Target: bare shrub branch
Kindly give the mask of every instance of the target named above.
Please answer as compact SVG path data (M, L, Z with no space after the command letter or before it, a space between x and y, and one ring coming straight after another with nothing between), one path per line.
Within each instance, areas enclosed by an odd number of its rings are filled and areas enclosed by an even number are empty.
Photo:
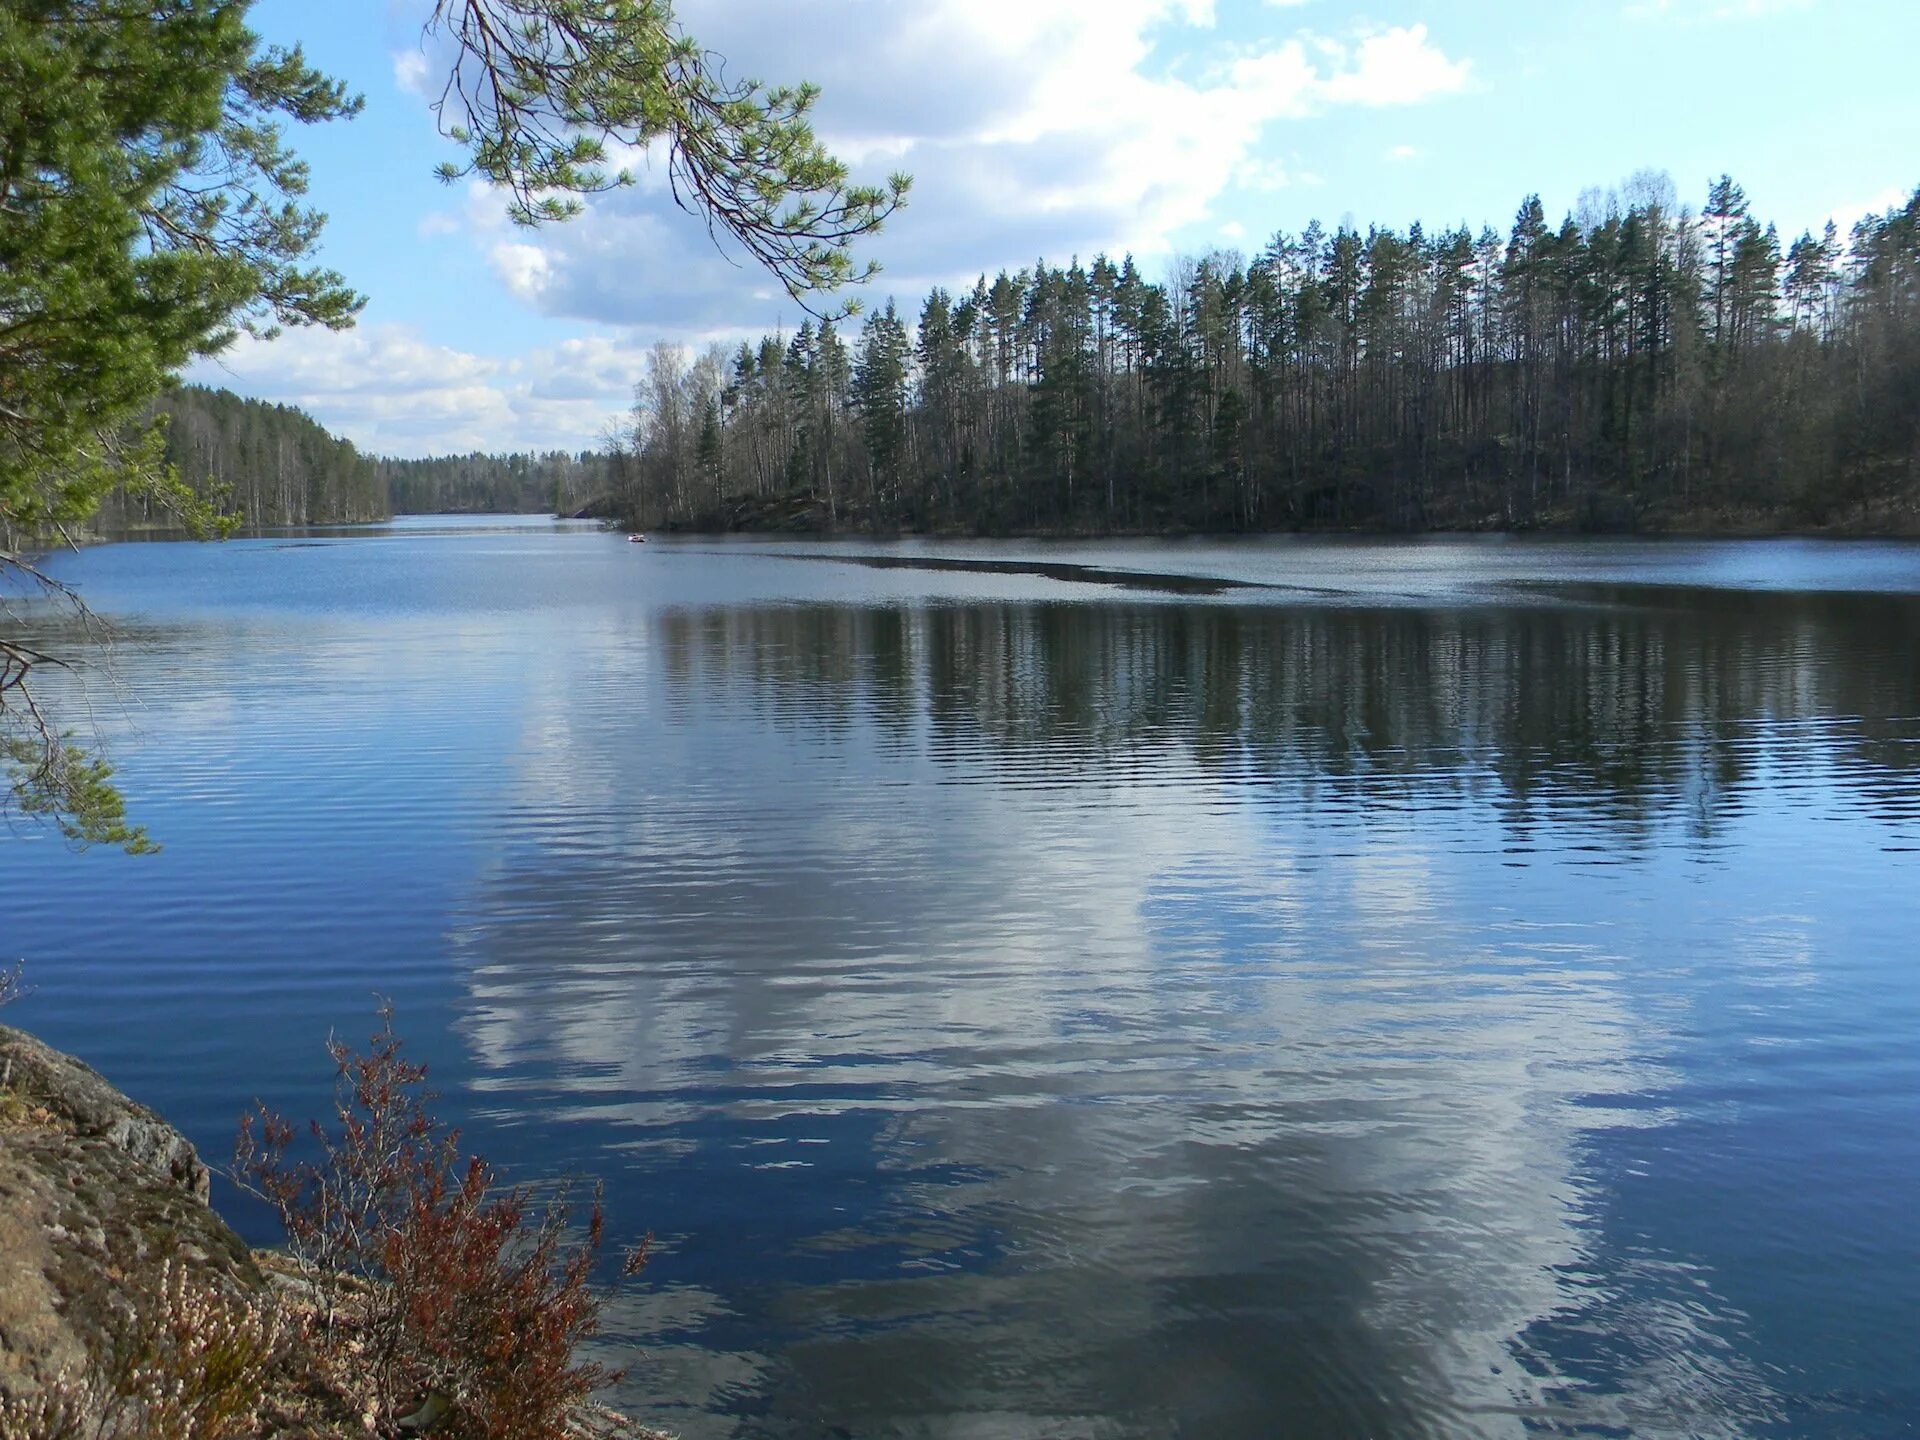
M36 669L68 669L67 663L17 639L0 638L0 814L14 806L21 814L51 820L63 836L76 845L109 844L137 854L156 850L143 828L128 824L124 801L112 782L112 767L58 724L42 704L31 683ZM0 553L0 581L40 598L55 601L78 618L88 638L102 644L108 639L105 625L72 587L52 577L25 557Z
M603 1211L596 1191L577 1239L566 1190L541 1203L526 1186L501 1186L493 1169L477 1157L461 1158L458 1134L432 1115L425 1067L406 1060L385 1006L366 1054L330 1039L336 1079L332 1125L309 1124L307 1157L296 1156L296 1127L264 1106L241 1122L234 1171L238 1184L273 1206L287 1232L289 1253L318 1298L319 1343L334 1350L336 1375L357 1377L368 1412L387 1424L424 1402L447 1408L434 1432L461 1440L565 1440L576 1433L592 1393L619 1379L617 1372L576 1357L579 1346L597 1331L605 1298L590 1285L604 1238ZM645 1241L624 1260L623 1277L637 1273L646 1258Z

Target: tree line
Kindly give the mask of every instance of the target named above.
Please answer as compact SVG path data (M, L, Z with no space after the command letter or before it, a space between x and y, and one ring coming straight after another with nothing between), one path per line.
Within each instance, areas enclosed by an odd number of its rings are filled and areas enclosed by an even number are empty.
M553 451L544 453L472 454L417 459L384 459L377 462L394 514L467 512L574 515L584 510L593 511L613 487L612 460L602 453Z
M249 527L365 522L399 514L460 513L573 513L590 509L613 489L612 459L598 452L484 453L411 459L369 456L294 406L244 398L220 388L181 384L161 395L136 424L141 427L163 419L163 461L177 472L178 482L202 504ZM123 486L102 499L95 524L107 534L178 527L174 507L144 490Z
M295 407L240 397L223 389L184 384L170 389L152 403L139 425L164 418L164 459L200 499L253 527L378 520L392 513L381 465ZM121 487L102 500L96 523L105 533L178 525L173 509L145 490Z
M1465 527L1805 524L1912 525L1920 475L1920 191L1902 208L1784 242L1728 176L1713 182L1699 211L1680 205L1666 176L1641 173L1614 193L1589 192L1557 227L1528 196L1507 232L1310 226L1276 236L1252 259L1225 250L1176 262L1164 282L1146 280L1131 257L1003 272L959 295L935 288L912 323L890 302L853 332L827 321L697 357L656 347L614 457L625 518L637 525L870 529L1251 530L1306 526Z
M1340 228L1277 234L1252 261L1228 251L1177 261L1164 281L1146 281L1132 257L982 276L963 296L934 289L911 326L892 301L854 330L825 319L727 351L654 347L628 425L601 451L369 459L298 411L197 386L174 387L152 409L169 417L165 455L195 492L264 525L364 520L391 513L616 511L631 525L701 528L1097 530L1812 525L1911 527L1920 495L1920 201L1783 245L1727 176L1713 183L1699 212L1678 205L1665 176L1641 175L1550 226L1537 196L1523 202L1508 233ZM120 494L104 506L105 526L135 526L162 513L153 498Z

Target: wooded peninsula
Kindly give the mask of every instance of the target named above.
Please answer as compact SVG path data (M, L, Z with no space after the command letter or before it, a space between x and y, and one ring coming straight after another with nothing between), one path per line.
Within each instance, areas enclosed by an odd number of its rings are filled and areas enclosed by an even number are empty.
M1911 532L1920 526L1920 190L1904 207L1783 244L1724 176L1697 213L1679 204L1665 176L1641 175L1550 225L1537 196L1523 202L1509 232L1311 226L1275 236L1254 259L1223 251L1175 262L1164 282L1147 281L1132 257L1002 272L958 296L935 288L911 325L892 301L857 325L827 321L695 356L666 343L651 351L629 423L598 452L371 461L294 411L188 386L168 393L169 455L185 476L265 525L365 519L391 512L585 510L640 528L968 533L1492 529ZM135 521L123 502L106 520Z

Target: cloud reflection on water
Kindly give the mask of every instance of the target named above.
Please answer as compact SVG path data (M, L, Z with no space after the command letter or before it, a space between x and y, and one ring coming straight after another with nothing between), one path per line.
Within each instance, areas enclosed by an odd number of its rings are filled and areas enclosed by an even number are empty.
M632 1392L687 1435L1472 1433L1605 1425L1642 1433L1850 1435L1920 1413L1907 1352L1920 1252L1904 1208L1920 1178L1920 975L1909 962L1920 913L1920 635L1911 546L1319 542L1105 546L904 544L887 550L1348 588L1336 603L1174 596L1017 572L790 563L761 549L840 558L878 545L625 544L612 536L472 533L438 524L311 548L108 546L70 559L93 599L140 630L123 652L129 796L168 850L134 865L23 843L5 852L10 944L46 963L31 1018L221 1152L238 1095L263 1092L306 1114L320 1029L361 1026L370 988L392 994L475 1143L519 1174L607 1176L619 1234L655 1226L670 1243L619 1325L648 1343Z
M638 1208L672 1215L673 1251L625 1319L653 1356L635 1389L686 1398L667 1418L704 1434L706 1406L752 1415L748 1431L868 1435L1519 1433L1530 1425L1622 1425L1641 1433L1740 1434L1779 1410L1743 1343L1744 1319L1684 1257L1619 1254L1606 1235L1608 1132L1665 1124L1675 1000L1642 995L1646 933L1589 916L1608 869L1706 855L1767 781L1794 773L1819 804L1816 771L1875 745L1819 731L1849 700L1822 688L1877 668L1824 669L1818 614L1763 637L1743 618L1677 627L1642 609L1544 607L1450 614L986 606L708 610L658 615L625 647L554 661L514 781L528 806L566 812L565 840L515 850L482 882L470 923L470 1042L498 1103L546 1123L590 1123L630 1152Z

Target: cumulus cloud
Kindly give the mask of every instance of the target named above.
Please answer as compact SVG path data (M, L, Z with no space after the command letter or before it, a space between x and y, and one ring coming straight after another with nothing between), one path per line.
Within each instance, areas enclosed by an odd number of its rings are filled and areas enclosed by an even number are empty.
M522 242L501 242L490 248L489 257L496 275L512 294L521 299L538 303L549 287L552 276L552 268L545 251L535 245Z
M866 180L900 168L916 176L912 201L862 253L884 263L882 291L911 301L933 284L966 285L980 272L1130 250L1146 262L1201 234L1241 238L1223 199L1318 182L1273 130L1336 108L1413 105L1470 87L1472 70L1418 24L1321 34L1280 30L1251 46L1219 36L1212 0L946 0L862 5L852 26L843 0L684 0L675 12L693 35L731 62L731 75L818 82L824 95L814 117L822 138ZM516 357L494 359L432 344L411 329L374 325L352 334L291 333L268 348L247 340L191 376L300 406L365 448L388 454L587 446L627 404L648 346L660 339L697 345L797 324L799 311L766 272L715 246L699 220L675 210L662 155L643 150L609 157L636 177L634 186L591 199L573 223L528 230L506 225L500 194L472 181L414 222L421 241L472 245L505 293L541 316L592 324L598 333ZM438 62L415 47L389 53L396 85L417 97L429 87Z
M430 95L429 80L429 65L425 54L418 49L391 52L390 57L395 84L404 93L424 98Z
M376 324L345 333L295 329L268 343L244 337L218 360L196 364L186 378L299 407L370 453L406 456L453 452L576 449L591 442L626 409L645 362L640 341L606 335L576 337L511 359L495 359L428 342L406 326Z
M1470 77L1470 63L1450 59L1431 42L1425 24L1388 29L1364 36L1353 48L1341 47L1334 52L1338 57L1338 69L1319 84L1319 98L1325 103L1377 107L1410 104L1467 89Z
M734 61L737 73L814 79L824 88L817 120L824 137L867 178L898 167L916 175L912 202L867 251L886 266L886 288L905 296L998 268L1095 253L1164 254L1183 228L1209 221L1222 197L1237 187L1268 191L1290 182L1289 170L1265 152L1270 126L1334 109L1415 104L1467 89L1472 79L1469 62L1447 54L1421 24L1333 36L1298 35L1249 49L1213 45L1211 0L1114 0L1095 8L1075 0L971 0L865 8L853 43L836 0L692 0L678 10L691 33ZM763 273L718 253L699 223L674 211L658 165L641 161L642 184L594 200L573 224L488 244L488 259L511 292L546 315L649 327L675 335L770 323L791 310ZM1163 51L1182 53L1180 73L1170 73Z

